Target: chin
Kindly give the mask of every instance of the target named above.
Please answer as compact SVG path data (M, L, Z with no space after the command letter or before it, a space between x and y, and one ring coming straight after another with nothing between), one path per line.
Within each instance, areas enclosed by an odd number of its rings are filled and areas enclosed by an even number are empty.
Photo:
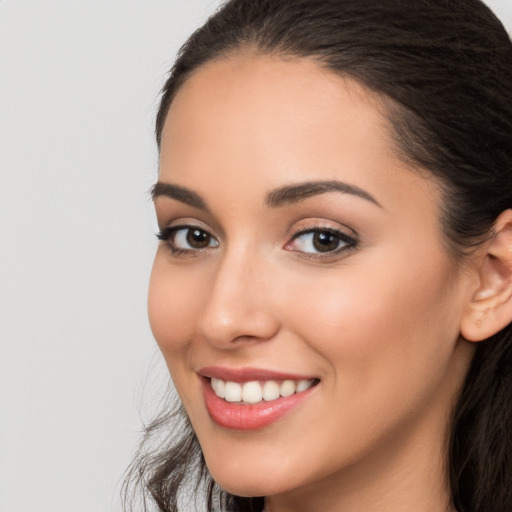
M281 493L289 489L283 489L280 485L276 485L276 482L271 483L260 478L262 476L257 474L249 475L238 475L236 478L232 477L224 477L216 478L213 473L212 476L218 485L225 491L233 495L244 497L252 497L269 496Z
M275 470L276 466L270 463L266 464L264 470L258 465L252 465L250 461L245 464L243 470L225 463L220 468L218 464L209 465L207 460L208 468L212 477L221 488L231 494L244 497L254 497L276 495L297 487L297 483L286 470L278 473Z

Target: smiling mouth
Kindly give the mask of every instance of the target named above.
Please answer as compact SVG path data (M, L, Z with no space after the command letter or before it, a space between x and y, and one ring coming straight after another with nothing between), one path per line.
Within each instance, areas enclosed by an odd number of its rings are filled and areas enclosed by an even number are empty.
M267 427L275 423L315 395L321 380L311 375L305 375L285 373L279 371L248 367L242 368L233 368L214 366L200 368L197 373L201 381L205 406L211 419L216 425L229 430L250 431Z
M212 421L219 426L229 430L246 431L251 431L270 426L298 407L314 394L320 382L318 378L302 379L283 378L280 380L277 375L273 375L274 379L269 379L268 375L257 375L253 372L249 372L252 380L243 377L236 371L231 377L238 380L223 380L218 374L216 377L203 375L201 379L206 409Z
M212 377L209 381L212 389L216 396L228 402L244 405L254 405L263 402L270 402L275 401L281 398L286 398L305 391L318 384L319 379L283 380L277 380L255 381L241 382L227 381L217 378Z

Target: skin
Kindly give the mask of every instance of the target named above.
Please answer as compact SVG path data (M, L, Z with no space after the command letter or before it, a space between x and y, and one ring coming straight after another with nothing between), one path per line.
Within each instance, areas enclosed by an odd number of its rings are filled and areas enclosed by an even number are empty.
M274 512L321 510L325 512L437 512L451 509L445 464L450 412L469 365L474 345L460 338L461 322L479 279L470 267L455 263L445 246L440 223L441 194L436 180L402 163L392 143L388 123L377 98L356 83L320 68L315 62L254 55L249 52L204 65L182 87L172 104L163 130L159 181L186 187L202 197L208 211L162 195L154 199L160 228L189 224L213 235L211 247L174 254L166 241L160 243L155 259L149 291L149 312L152 329L202 447L209 470L221 487L240 496L266 496L266 510ZM237 432L214 425L205 407L197 370L208 365L242 368L248 366L317 377L321 381L306 401L273 424L257 431ZM344 182L364 191L376 201L339 191L327 192L271 208L265 197L276 188L312 180ZM317 256L305 236L293 239L298 230L339 230L357 240L357 246Z

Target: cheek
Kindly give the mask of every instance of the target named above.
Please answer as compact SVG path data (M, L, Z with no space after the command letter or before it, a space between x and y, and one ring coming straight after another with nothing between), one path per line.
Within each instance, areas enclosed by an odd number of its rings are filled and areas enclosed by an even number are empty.
M439 378L449 360L458 332L457 313L454 309L454 298L450 266L442 253L431 257L427 263L404 253L396 258L380 253L376 261L370 256L367 261L360 260L321 276L303 274L301 286L289 284L290 295L297 298L288 311L288 318L293 318L296 330L324 360L328 361L331 370L337 374L337 379L347 380L342 390L362 395L367 392L368 396L378 393L379 386L389 383L389 390L400 387L407 380L411 383ZM383 269L382 261L388 262Z
M151 329L164 358L176 390L187 411L189 417L194 425L200 425L205 418L200 414L198 418L194 410L187 406L194 402L195 374L189 371L189 361L191 354L191 341L194 336L197 319L202 307L204 288L200 285L205 280L197 278L191 278L190 273L177 270L169 265L168 256L163 250L159 249L152 270L148 295L148 312Z
M168 262L164 251L159 249L154 262L150 282L148 296L148 310L150 325L154 336L169 365L170 356L185 349L193 334L197 319L202 303L201 287L195 285L203 280L195 278L186 272L173 271Z

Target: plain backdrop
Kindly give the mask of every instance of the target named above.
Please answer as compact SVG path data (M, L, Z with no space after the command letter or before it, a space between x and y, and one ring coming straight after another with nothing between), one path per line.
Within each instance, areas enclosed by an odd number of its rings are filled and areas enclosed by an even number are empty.
M167 376L146 320L146 294L156 232L148 191L157 176L157 155L153 137L153 123L159 90L180 44L219 4L220 0L88 0L0 0L0 512L119 512L118 484L135 448L140 428L139 402L153 403L150 397L166 386ZM496 0L488 2L512 31L512 0Z

